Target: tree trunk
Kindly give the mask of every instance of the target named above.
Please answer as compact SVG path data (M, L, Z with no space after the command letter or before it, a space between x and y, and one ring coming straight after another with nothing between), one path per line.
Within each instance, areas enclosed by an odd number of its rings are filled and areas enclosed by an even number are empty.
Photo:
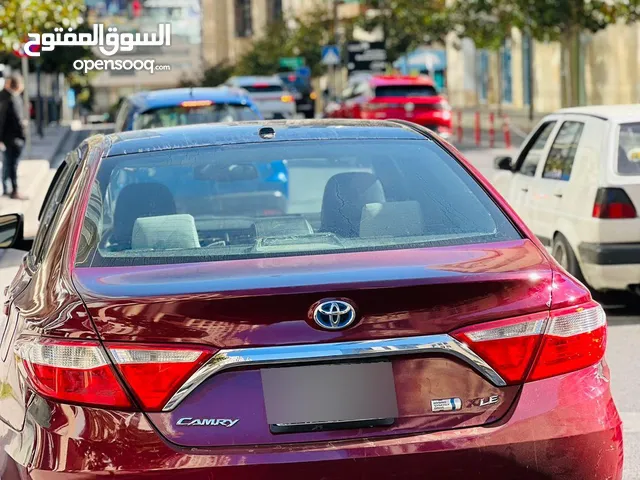
M581 52L580 29L577 27L570 29L562 35L561 42L561 66L562 88L562 105L565 107L577 106L581 104L581 90L583 86L581 63Z

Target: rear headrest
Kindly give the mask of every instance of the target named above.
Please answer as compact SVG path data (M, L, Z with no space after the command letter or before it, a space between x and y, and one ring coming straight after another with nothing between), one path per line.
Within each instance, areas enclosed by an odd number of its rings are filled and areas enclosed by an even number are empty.
M423 235L424 231L424 222L420 204L416 201L403 201L401 202L375 203L370 203L365 206L362 211L362 217L360 225L360 237L373 237L390 236L397 237Z
M125 186L117 197L114 215L113 236L115 242L123 248L128 248L131 244L133 226L138 218L165 215L171 215L176 213L175 201L168 187L160 183L149 182L132 184Z
M349 172L335 175L329 179L325 188L322 205L321 216L321 232L331 232L343 237L355 237L359 235L360 224L363 208L367 203L385 203L385 195L382 185L375 175L367 172Z
M200 247L195 221L193 216L186 214L177 214L152 217L138 218L135 222L133 229L131 249L154 249L158 250L173 249L187 249Z

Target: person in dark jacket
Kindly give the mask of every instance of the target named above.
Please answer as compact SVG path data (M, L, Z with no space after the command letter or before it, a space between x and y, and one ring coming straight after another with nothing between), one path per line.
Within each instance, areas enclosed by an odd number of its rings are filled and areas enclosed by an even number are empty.
M0 149L4 150L4 156L2 181L4 195L9 195L14 199L27 199L19 193L17 181L17 170L19 159L25 143L25 124L20 96L24 89L23 78L15 73L5 79L5 88L0 93ZM8 187L10 182L12 191L10 193Z

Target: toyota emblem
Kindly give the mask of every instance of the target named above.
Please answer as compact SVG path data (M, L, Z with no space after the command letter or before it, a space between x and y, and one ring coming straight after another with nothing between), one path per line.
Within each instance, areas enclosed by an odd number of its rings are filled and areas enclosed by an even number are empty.
M324 301L318 304L313 313L313 318L317 325L326 330L340 330L348 327L353 324L356 318L356 313L354 307L348 302L337 300L331 300L329 301Z

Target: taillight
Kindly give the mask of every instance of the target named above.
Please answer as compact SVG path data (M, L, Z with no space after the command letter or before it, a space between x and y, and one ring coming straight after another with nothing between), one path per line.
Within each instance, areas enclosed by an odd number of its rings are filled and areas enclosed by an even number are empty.
M194 100L190 101L183 101L180 105L185 108L195 108L200 107L209 106L213 105L214 102L210 100Z
M596 306L572 308L553 313L550 318L550 324L544 336L539 355L529 376L529 380L537 380L581 369L597 363L603 358L606 347L606 317L602 307Z
M509 385L546 378L578 370L595 364L603 358L606 344L606 317L601 307L594 302L582 306L554 311L549 315L536 315L501 321L466 328L453 333L454 337L465 344L488 363Z
M280 99L281 99L282 102L289 103L293 101L294 99L292 95L282 95Z
M129 346L109 346L110 352L126 383L131 389L145 411L159 411L176 391L188 378L212 354L201 349L185 347L164 347L135 345Z
M597 192L593 208L592 215L595 218L610 219L621 219L636 218L637 214L636 210L631 200L623 189L619 188L599 188Z
M20 358L24 373L33 389L40 395L62 403L74 403L102 407L130 409L132 404L102 346L96 341L79 341L38 338L21 340L16 343L16 355ZM184 346L172 347L145 345L118 345L110 345L109 350L124 381L133 393L143 409L147 411L159 411L186 379L210 357L212 352Z
M127 395L120 384L115 373L98 342L84 341L71 341L40 338L20 341L16 342L16 355L20 358L24 373L33 389L42 396L64 403L77 403L118 408L130 408L131 404Z

